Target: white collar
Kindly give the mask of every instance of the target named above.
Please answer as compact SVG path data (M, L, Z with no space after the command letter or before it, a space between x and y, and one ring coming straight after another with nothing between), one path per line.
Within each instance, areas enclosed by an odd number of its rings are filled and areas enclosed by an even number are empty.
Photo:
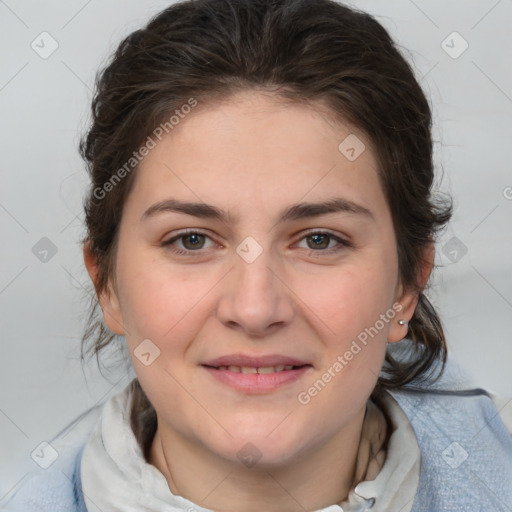
M101 414L86 444L81 460L81 477L84 499L88 510L122 510L126 512L187 512L191 510L199 512L212 512L181 496L174 495L170 490L166 479L158 469L146 461L130 425L131 393L128 385L124 390L110 398L105 404ZM414 431L407 417L393 397L387 392L379 394L378 405L387 415L393 430L390 436L384 465L374 480L362 481L351 490L346 501L321 509L316 512L385 512L391 510L410 512L418 486L421 455Z
M350 492L346 501L339 506L335 505L322 510L321 512L386 512L392 510L403 512L410 512L412 508L419 482L421 459L421 452L412 426L408 418L396 400L388 392L382 392L378 397L377 404L386 414L392 426L392 432L388 442L386 458L383 466L374 480L368 480L360 482Z

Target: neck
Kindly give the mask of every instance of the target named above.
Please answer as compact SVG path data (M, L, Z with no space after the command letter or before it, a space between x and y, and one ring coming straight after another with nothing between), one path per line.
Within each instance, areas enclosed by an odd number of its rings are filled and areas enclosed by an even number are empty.
M247 468L234 461L225 459L210 451L203 445L169 428L162 428L163 422L158 417L158 426L147 461L156 467L165 477L173 494L181 496L202 507L225 512L245 511L254 512L264 510L270 512L301 512L320 509L344 500L355 483L354 476L365 411L364 406L348 425L323 442L315 445L290 460L263 467L259 465Z

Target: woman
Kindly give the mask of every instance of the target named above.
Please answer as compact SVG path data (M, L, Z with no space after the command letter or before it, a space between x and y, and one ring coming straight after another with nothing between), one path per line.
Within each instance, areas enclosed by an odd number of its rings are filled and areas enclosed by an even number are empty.
M71 434L62 471L47 472L45 494L36 497L37 482L14 498L50 510L386 511L508 510L512 505L512 441L485 390L462 389L459 375L446 368L446 344L440 319L424 294L434 262L435 236L451 217L451 203L434 195L430 108L412 72L383 27L368 15L329 0L198 0L174 4L124 40L97 82L92 124L80 147L93 183L85 205L87 234L83 241L85 263L98 297L84 341L97 354L117 336L124 336L137 378L122 392L84 416L89 419Z

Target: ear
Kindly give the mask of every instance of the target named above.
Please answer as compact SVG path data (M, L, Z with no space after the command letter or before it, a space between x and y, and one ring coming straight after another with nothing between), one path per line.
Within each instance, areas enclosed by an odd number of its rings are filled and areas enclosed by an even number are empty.
M388 335L388 342L391 343L400 341L408 334L408 325L401 325L397 322L402 319L409 322L413 315L417 306L419 297L419 292L409 288L405 289L401 282L397 290L395 302L400 304L402 308L397 314L391 325ZM418 279L418 283L421 291L425 287L433 267L435 256L435 245L432 241L423 251L422 265L419 271Z
M107 289L98 294L98 299L103 313L104 321L108 328L114 333L118 335L123 335L125 334L118 296L109 278ZM85 266L90 277L97 290L98 263L97 258L87 242L83 244L83 254Z

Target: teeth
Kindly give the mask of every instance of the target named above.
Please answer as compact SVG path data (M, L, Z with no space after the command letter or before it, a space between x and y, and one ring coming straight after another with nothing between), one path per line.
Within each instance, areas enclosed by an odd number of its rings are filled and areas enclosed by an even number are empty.
M292 370L294 365L276 365L278 366L258 367L260 368L251 367L229 366L221 366L217 368L220 370L227 370L238 373L249 374L266 374L284 371L285 370Z
M273 373L276 371L274 367L270 366L271 367L261 367L257 369L258 373L260 374L264 374Z

